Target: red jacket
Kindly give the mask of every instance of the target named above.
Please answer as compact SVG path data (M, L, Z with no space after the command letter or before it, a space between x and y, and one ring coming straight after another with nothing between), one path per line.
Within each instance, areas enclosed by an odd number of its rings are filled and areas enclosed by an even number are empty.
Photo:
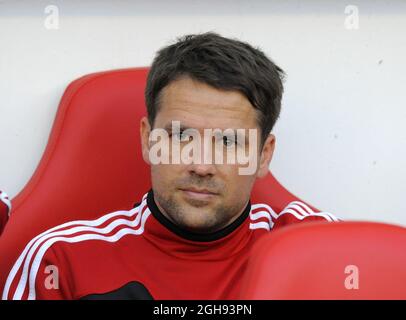
M287 224L316 220L337 221L330 213L315 212L301 202L292 202L281 212L275 213L269 205L249 203L243 212L233 223L222 230L209 234L198 234L183 230L168 220L158 209L151 189L143 198L140 204L131 210L113 212L93 221L75 221L63 224L47 231L30 241L16 262L9 275L3 293L3 299L194 299L236 299L239 295L240 283L252 245L262 236L275 229Z

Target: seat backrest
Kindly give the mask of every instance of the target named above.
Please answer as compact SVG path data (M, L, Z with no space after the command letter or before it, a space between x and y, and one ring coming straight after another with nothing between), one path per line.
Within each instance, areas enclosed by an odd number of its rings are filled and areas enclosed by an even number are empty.
M30 239L48 229L70 220L94 219L106 213L118 210L131 208L150 187L150 171L148 165L142 160L139 127L140 118L146 114L144 99L144 92L148 68L132 68L90 74L73 81L66 89L61 100L45 151L35 172L24 188L12 201L13 208L10 218L0 239L0 290L3 285L11 266ZM275 210L281 210L289 202L298 199L290 193L270 174L265 178L258 180L254 187L252 197L253 201L271 204Z
M0 191L0 237L6 224L8 220L10 211L11 209L11 203L7 194L1 190Z
M406 228L387 224L367 222L351 222L327 223L313 222L305 224L288 227L275 231L266 236L255 245L252 251L242 286L241 299L406 299Z

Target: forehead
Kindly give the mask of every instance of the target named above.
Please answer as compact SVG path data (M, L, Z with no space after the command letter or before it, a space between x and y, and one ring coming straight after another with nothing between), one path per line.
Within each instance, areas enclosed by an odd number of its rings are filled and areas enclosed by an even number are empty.
M155 120L156 126L164 126L169 122L173 120L178 120L186 126L199 129L210 128L218 128L222 129L233 128L257 128L257 112L246 97L241 93L237 91L232 91L220 90L201 82L192 79L188 77L184 77L172 82L162 90L160 100L160 107Z

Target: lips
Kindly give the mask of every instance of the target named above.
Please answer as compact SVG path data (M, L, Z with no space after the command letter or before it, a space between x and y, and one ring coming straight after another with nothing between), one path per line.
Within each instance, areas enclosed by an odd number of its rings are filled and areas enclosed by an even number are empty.
M193 188L182 188L179 190L186 191L196 193L206 194L211 195L215 195L218 193L209 190L207 189L201 189L195 188L191 187Z
M218 195L219 194L206 189L190 188L183 188L179 190L183 191L182 192L186 197L187 198L197 200L202 200L207 201L213 199L214 197Z

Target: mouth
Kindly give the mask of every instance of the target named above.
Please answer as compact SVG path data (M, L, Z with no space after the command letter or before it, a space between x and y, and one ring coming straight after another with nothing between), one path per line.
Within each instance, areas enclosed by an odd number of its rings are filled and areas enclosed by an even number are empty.
M183 188L179 189L182 193L184 195L188 198L199 200L210 200L219 195L218 194L218 193L205 189L191 188Z

